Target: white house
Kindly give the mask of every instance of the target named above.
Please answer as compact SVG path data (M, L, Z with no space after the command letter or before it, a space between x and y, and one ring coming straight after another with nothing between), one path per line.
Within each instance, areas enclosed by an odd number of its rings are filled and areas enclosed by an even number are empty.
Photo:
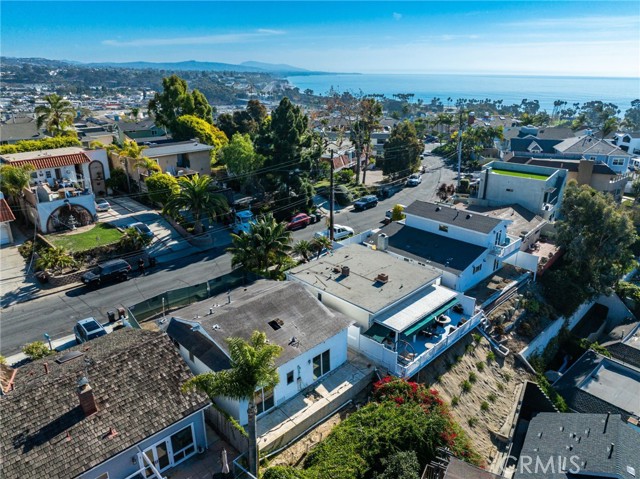
M93 223L96 214L94 191L100 194L106 194L105 182L109 177L109 169L106 155L103 150L87 150L77 147L54 149L2 155L0 161L4 164L15 166L32 165L35 169L31 175L30 186L24 190L23 206L27 216L37 227L40 232L47 233L63 228L69 228Z
M13 237L10 225L11 221L15 221L15 217L11 209L6 201L2 192L0 192L0 245L10 244L13 243Z
M613 143L620 149L633 155L640 155L640 132L629 132L625 133L616 133L613 138Z
M430 266L441 272L443 286L462 292L467 291L502 267L504 261L519 251L522 240L507 233L510 221L460 209L446 205L420 201L415 201L404 210L406 217L404 223L392 223L373 235L365 242L369 247L386 251L406 261L423 266Z
M441 285L441 272L429 266L422 266L401 260L397 256L356 244L352 244L340 248L314 261L300 265L286 272L288 280L302 285L311 292L324 304L348 316L357 323L349 328L349 346L359 351L393 374L408 377L414 374L475 327L480 321L481 313L475 311L475 300ZM444 315L448 316L446 321L439 318Z
M477 191L469 200L470 204L493 207L498 206L506 206L516 204L550 221L556 218L561 208L562 198L568 174L566 169L547 167L495 161L483 166L480 176Z
M195 374L230 369L230 358L228 346L225 340L230 337L250 338L253 331L265 332L270 343L280 345L283 349L276 362L281 382L273 389L255 391L259 417L288 401L313 384L321 381L330 373L341 367L347 360L347 328L352 321L342 314L328 309L300 285L288 282L259 281L249 286L231 291L223 304L215 304L215 299L196 303L175 312L167 327L167 334L177 343L181 355ZM220 397L215 400L216 404L243 425L247 424L247 402Z

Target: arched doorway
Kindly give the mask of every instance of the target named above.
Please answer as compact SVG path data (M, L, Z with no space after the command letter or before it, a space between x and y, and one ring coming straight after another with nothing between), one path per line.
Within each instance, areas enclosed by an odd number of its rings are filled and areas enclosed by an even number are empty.
M91 181L92 190L95 196L102 196L106 195L106 188L104 174L104 167L101 161L93 160L89 165L89 170Z
M47 233L62 231L69 229L74 229L74 227L85 226L93 223L93 215L83 206L66 202L64 205L57 208L50 214L47 220Z

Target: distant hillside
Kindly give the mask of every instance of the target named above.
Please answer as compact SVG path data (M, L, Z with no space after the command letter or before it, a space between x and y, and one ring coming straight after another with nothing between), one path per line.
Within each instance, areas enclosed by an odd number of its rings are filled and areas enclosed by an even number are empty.
M202 62L192 60L181 62L170 62L164 63L137 61L139 62L124 62L120 63L106 62L83 64L82 65L93 67L125 68L136 69L147 69L177 71L230 71L241 72L262 73L272 70L267 70L251 66L239 65L215 62Z
M279 72L294 73L292 72L305 73L312 73L311 71L286 64L273 64L255 61L247 61L242 63L239 65L254 68L256 68L262 71Z

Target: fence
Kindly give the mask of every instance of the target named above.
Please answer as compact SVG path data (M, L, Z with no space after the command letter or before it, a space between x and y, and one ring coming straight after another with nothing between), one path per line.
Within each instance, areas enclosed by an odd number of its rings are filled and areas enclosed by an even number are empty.
M129 314L134 319L136 323L140 323L179 308L186 306L195 302L202 301L240 286L245 285L259 279L259 276L241 269L237 269L225 275L211 279L205 282L190 286L167 291L161 294L154 296L134 305L128 306Z

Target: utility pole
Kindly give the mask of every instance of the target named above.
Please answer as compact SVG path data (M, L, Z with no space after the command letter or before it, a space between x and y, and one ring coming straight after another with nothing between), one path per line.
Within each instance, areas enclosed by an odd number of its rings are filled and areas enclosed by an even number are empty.
M329 233L329 237L332 242L334 241L334 196L335 198L334 191L334 161L333 163L334 152L335 151L331 150L330 171L330 216Z
M461 181L461 173L462 151L462 136L464 131L465 123L462 116L466 113L462 109L459 114L459 122L458 141L457 152L458 156L457 181L457 186L456 191L459 192ZM466 123L469 125L473 124L475 115L474 112L469 112Z

